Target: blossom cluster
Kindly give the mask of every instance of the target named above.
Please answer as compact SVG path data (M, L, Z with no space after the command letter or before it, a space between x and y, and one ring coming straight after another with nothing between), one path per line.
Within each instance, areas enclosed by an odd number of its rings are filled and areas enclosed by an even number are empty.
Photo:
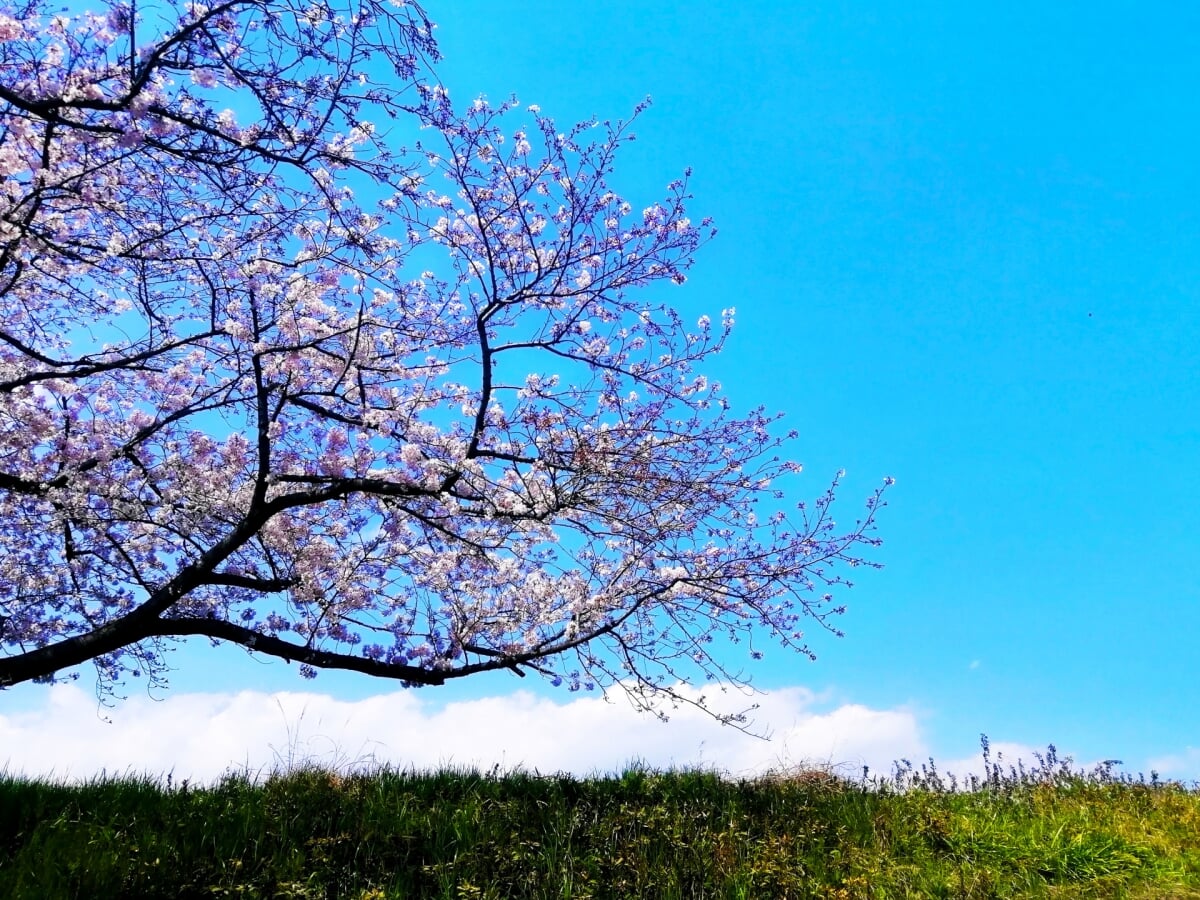
M803 618L828 624L838 561L858 565L872 536L878 493L860 522L840 530L831 517L832 490L792 516L779 512L778 480L799 468L779 455L772 417L759 410L738 417L701 366L724 345L735 311L689 320L644 288L681 283L713 225L690 218L687 174L647 207L617 195L608 182L634 121L589 121L562 129L538 108L477 100L460 110L431 76L432 27L417 6L360 0L226 0L215 5L178 4L174 23L113 2L104 14L58 15L35 3L0 15L0 686L47 677L92 659L106 684L134 675L162 677L164 641L195 634L300 662L305 675L332 666L428 685L490 669L537 672L571 689L623 684L649 704L683 678L732 677L741 667L722 658L732 639L756 657L765 638L804 653Z

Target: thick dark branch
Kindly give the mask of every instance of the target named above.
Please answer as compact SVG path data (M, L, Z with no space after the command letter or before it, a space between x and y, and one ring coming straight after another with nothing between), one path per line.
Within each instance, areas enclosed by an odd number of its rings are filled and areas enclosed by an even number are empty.
M45 365L56 366L66 365L66 364L40 353L36 349L21 341L17 338L5 332L0 331L0 340L32 359ZM7 293L7 285L4 292Z
M330 419L348 425L361 428L364 424L361 418L348 416L322 406L297 395L288 395L287 402L312 412L324 418Z
M258 533L276 512L297 504L284 503L269 511L260 506L252 510L234 530L195 561L186 566L166 584L151 592L145 602L125 615L111 620L92 630L14 657L0 659L0 687L44 677L131 645L155 635L159 616L192 591L210 581L215 569Z
M114 359L105 361L92 361L85 356L75 360L57 360L43 355L6 334L0 332L0 339L39 362L64 371L51 371L33 372L0 384L0 393L8 393L19 387L45 380L85 378L97 374L118 369L143 370L148 368L140 364L173 351L215 336L220 332L208 331L169 342L161 346L120 356Z
M339 500L356 493L397 498L436 497L439 491L413 484L393 481L381 478L282 474L273 474L272 478L275 482L314 485L311 490L281 495L270 500L265 507L270 516L284 510L301 506L314 505L331 500Z
M45 483L26 479L0 471L0 489L31 496L44 496L49 485Z
M363 490L400 496L418 493L417 489L372 479L344 479L341 483L275 498L269 502L254 502L250 511L234 530L160 588L151 592L147 600L131 612L89 631L14 657L0 659L0 687L47 676L162 633L159 617L192 591L206 584L220 584L223 576L214 570L258 533L273 516L287 509L314 504ZM0 486L33 494L39 493L40 486L7 476L11 483ZM261 589L265 585L280 584L279 590L285 587L284 578L239 585Z
M325 669L345 669L384 678L400 680L415 684L438 685L443 684L448 673L427 670L419 667L395 663L390 663L302 646L220 619L177 618L158 620L151 636L172 637L197 635L238 644L256 652Z
M14 657L0 659L0 688L53 675L57 672L135 644L148 636L143 629L146 620L155 614L159 606L170 606L187 592L174 586L182 581L177 578L170 590L161 590L152 594L150 600L127 615L104 624L92 630Z
M152 637L202 636L238 644L250 650L283 659L289 662L295 661L322 669L342 669L413 684L442 685L446 680L486 671L509 670L524 676L517 666L524 665L541 670L534 664L540 654L530 653L509 655L476 647L464 648L478 655L489 655L490 660L445 670L434 670L398 663L392 663L302 646L220 619L196 618L161 619Z

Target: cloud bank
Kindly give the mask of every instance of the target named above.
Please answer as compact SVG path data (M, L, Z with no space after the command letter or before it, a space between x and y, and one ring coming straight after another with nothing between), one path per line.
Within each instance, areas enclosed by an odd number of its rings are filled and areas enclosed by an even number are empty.
M94 694L76 684L50 686L38 707L0 716L0 769L12 774L78 780L101 774L143 774L207 784L232 771L260 775L306 763L344 770L386 765L401 769L431 770L443 767L604 774L639 763L655 769L704 767L737 777L805 767L831 767L845 775L858 776L867 765L873 775L889 775L896 760L909 759L919 768L932 754L941 773L983 775L980 754L959 758L930 749L918 715L911 708L875 709L855 703L831 704L827 698L799 686L757 695L753 722L772 737L764 741L725 726L693 708L674 709L667 724L635 711L619 694L608 701L594 695L552 699L527 691L443 703L434 692L400 691L344 701L323 693L253 691L167 694L161 701L135 695L112 708L98 707ZM1200 779L1200 750L1193 747L1125 768L1192 783ZM1035 746L993 740L993 759L1033 766ZM1092 768L1086 756L1076 758L1075 770Z
M906 708L878 710L855 704L830 706L806 688L774 690L756 698L755 726L771 731L771 741L751 737L690 708L673 710L668 724L634 710L623 698L579 697L561 703L527 692L442 703L431 701L421 692L399 691L348 702L317 692L174 693L159 701L135 696L110 709L98 709L94 696L72 684L52 686L41 709L0 716L0 764L13 774L83 780L102 772L148 774L207 783L232 770L259 774L307 762L343 769L380 764L421 770L448 767L590 774L619 771L635 762L655 768L704 767L739 776L798 766L835 766L852 775L867 765L874 772L887 772L898 757L921 759L928 755L915 714Z

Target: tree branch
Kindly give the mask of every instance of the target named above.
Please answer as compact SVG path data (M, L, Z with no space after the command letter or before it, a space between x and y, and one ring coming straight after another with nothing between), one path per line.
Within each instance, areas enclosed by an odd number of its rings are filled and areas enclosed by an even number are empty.
M256 652L325 669L341 669L416 684L439 685L444 683L447 674L414 666L386 662L305 647L220 619L167 618L158 620L150 636L171 637L198 635L237 644Z

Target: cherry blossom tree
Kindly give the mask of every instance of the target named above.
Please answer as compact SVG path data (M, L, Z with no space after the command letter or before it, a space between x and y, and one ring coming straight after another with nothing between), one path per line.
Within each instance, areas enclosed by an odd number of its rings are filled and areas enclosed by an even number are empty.
M773 418L760 410L738 416L699 366L723 347L734 313L685 318L658 299L680 283L712 225L687 218L687 176L668 186L664 199L637 210L610 187L615 155L632 136L629 122L587 122L562 131L536 107L478 100L459 110L437 82L431 25L414 3L343 0L231 0L146 6L116 2L93 14L56 13L39 1L0 10L0 686L57 679L92 661L104 692L136 675L162 682L170 642L194 635L295 662L304 677L331 667L427 686L490 670L537 673L570 689L621 686L647 708L704 678L744 683L743 662L776 645L811 656L799 628L807 616L832 630L830 585L872 545L877 491L857 523L839 530L831 517L833 490L787 514L775 482L800 468L780 456Z

